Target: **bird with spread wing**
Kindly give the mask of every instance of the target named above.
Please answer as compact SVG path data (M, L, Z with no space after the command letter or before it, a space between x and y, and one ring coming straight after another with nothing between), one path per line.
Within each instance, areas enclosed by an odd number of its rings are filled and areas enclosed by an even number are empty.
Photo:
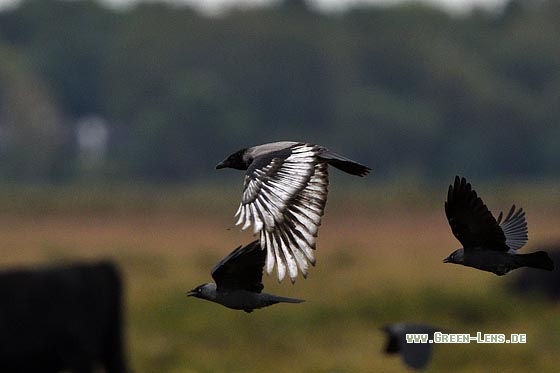
M514 204L505 218L502 212L495 218L484 203L464 177L456 176L453 185L449 185L447 200L445 204L445 213L452 231L463 247L456 250L445 259L443 263L452 263L467 266L494 273L498 275L503 275L514 269L522 267L530 267L547 270L554 270L553 262L545 251L539 251L527 254L517 254L518 250L525 245L528 240L528 231L523 208L516 209Z
M323 146L303 142L281 141L242 149L232 154L218 164L216 168L232 168L246 171L242 199L236 214L238 219L236 224L245 229L253 225L253 234L260 234L261 246L267 251L266 262L266 270L269 275L276 264L278 278L281 282L287 273L293 283L297 277L298 268L303 277L307 276L309 264L315 265L314 249L318 230L327 200L328 184L328 164L353 175L363 176L370 172L370 168L331 151Z

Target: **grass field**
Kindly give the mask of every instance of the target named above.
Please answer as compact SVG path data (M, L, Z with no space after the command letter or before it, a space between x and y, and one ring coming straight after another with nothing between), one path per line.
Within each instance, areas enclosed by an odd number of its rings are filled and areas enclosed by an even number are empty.
M134 372L401 372L407 370L399 358L389 358L381 354L385 337L378 328L386 323L403 320L432 323L454 333L527 333L527 344L437 344L428 371L456 372L518 371L555 371L560 364L560 306L537 297L521 298L506 291L504 285L515 273L501 277L460 266L443 264L442 259L458 246L449 229L442 208L444 196L425 198L419 192L392 193L382 189L372 189L366 194L349 189L331 187L331 194L317 243L317 266L311 269L308 279L300 279L293 285L287 280L280 284L273 276L264 276L265 290L276 294L306 299L304 304L281 304L249 314L185 296L185 291L210 280L210 270L216 262L236 247L253 239L250 233L232 228L239 195L177 188L139 190L25 189L7 188L0 195L0 200L5 207L0 216L0 236L2 240L0 263L3 267L68 262L79 259L113 258L121 267L126 281L126 319L129 359ZM530 240L523 252L535 251L540 243L560 242L560 197L555 186L527 188L518 186L497 198L484 198L491 210L507 209L515 200L527 210ZM492 194L496 189L478 188L483 196Z

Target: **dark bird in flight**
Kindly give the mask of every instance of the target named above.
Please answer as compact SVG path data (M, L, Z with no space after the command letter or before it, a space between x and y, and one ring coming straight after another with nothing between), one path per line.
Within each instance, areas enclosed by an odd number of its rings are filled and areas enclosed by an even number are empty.
M266 307L280 302L293 303L300 303L305 301L298 299L278 296L261 292L264 287L262 283L263 267L265 263L266 252L262 249L258 240L256 240L244 247L240 246L216 264L211 273L215 283L209 283L203 284L189 291L187 295L211 301L232 309L244 310L249 313L256 309Z
M292 283L296 279L299 269L305 279L308 271L308 263L315 264L314 251L318 230L327 200L328 168L329 164L352 175L363 176L370 172L370 168L331 151L323 146L300 142L283 141L254 146L237 151L218 164L217 169L228 167L241 170L246 170L242 200L235 215L238 219L235 225L242 225L242 231L252 225L254 234L260 233L261 246L267 250L266 271L270 275L276 262L278 278L281 282L287 271Z
M449 186L447 201L445 203L445 212L452 231L455 236L463 246L452 253L442 262L459 264L494 273L498 275L503 275L514 269L522 267L530 267L552 271L555 265L546 252L542 251L526 254L517 254L517 250L524 246L528 239L528 231L523 208L516 209L514 204L502 222L503 215L502 211L496 220L481 199L466 180L467 179L456 176L454 184Z
M410 367L417 370L425 368L428 364L430 360L432 351L432 344L428 343L407 343L406 334L427 334L429 339L433 340L435 332L440 330L430 325L404 322L400 322L384 326L381 330L386 332L388 339L384 351L387 354L400 354L404 362Z

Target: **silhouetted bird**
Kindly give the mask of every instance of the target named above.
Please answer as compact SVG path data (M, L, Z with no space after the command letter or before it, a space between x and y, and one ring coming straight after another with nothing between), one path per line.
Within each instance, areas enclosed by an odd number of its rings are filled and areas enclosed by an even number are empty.
M524 214L522 207L516 211L514 204L502 222L502 211L496 220L465 178L455 177L454 185L449 186L447 201L445 203L445 212L453 233L463 246L444 259L444 263L453 263L471 267L501 275L505 274L514 269L527 266L547 270L554 270L554 264L546 252L542 251L526 254L517 254L517 250L524 246L528 239L528 232Z
M255 146L237 151L218 164L216 168L230 168L246 170L242 200L235 215L238 219L236 225L242 224L243 230L253 225L253 234L260 232L261 246L267 250L266 272L270 275L276 262L279 282L285 277L286 269L292 282L297 278L298 268L305 278L308 271L308 263L315 264L314 252L315 241L327 199L328 175L328 164L353 175L364 176L369 172L370 168L335 153L322 146L299 142L282 141Z
M262 249L258 240L256 240L244 247L238 247L216 265L212 270L211 274L216 283L203 284L188 292L187 295L208 300L222 305L229 308L243 310L250 313L255 309L266 307L280 302L293 303L301 303L303 300L278 296L261 292L264 287L262 283L263 268L265 261L266 252Z
M406 334L427 334L429 339L433 340L434 334L438 329L430 325L403 322L385 325L381 330L387 333L388 339L384 350L386 354L395 354L400 353L404 362L409 366L415 369L422 369L426 367L431 357L432 345L426 341L426 343L407 343Z

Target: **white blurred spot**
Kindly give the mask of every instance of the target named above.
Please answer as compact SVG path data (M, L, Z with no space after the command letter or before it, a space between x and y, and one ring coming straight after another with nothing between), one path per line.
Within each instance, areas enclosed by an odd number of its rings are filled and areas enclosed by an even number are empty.
M83 168L88 169L95 168L103 162L106 154L109 137L109 127L107 122L102 117L94 115L90 115L79 119L76 124L76 137L80 160Z

